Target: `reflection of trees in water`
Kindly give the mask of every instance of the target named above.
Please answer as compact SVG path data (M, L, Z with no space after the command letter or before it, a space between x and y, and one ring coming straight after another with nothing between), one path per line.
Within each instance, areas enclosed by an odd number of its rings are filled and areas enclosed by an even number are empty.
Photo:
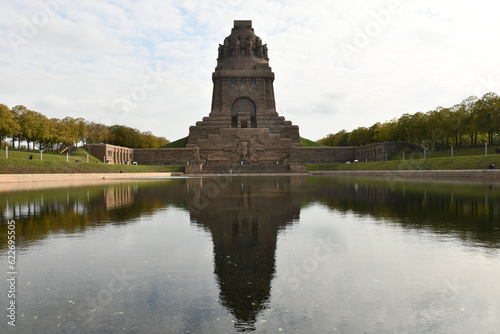
M420 229L440 234L449 234L466 241L494 247L500 247L500 193L493 187L486 185L481 186L469 184L442 184L438 183L418 184L398 184L392 188L386 183L375 183L368 181L359 180L350 182L338 181L334 184L318 186L317 190L322 192L320 203L324 204L331 209L342 212L349 212L362 215L368 215L377 219L397 224L403 228Z
M182 192L183 186L182 182L172 182L168 188L164 184L154 183L129 183L100 186L55 189L14 193L0 197L0 215L2 219L0 226L0 249L4 249L7 244L7 227L6 220L16 220L16 240L18 247L24 247L55 233L79 233L91 228L109 223L120 224L153 212L169 204L169 199L178 198L178 193ZM172 193L167 199L161 196L166 193ZM182 205L182 201L177 200L177 205Z

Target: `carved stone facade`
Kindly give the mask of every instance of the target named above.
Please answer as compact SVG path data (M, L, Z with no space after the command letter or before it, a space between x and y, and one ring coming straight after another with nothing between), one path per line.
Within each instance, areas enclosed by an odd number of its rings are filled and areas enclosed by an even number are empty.
M283 163L288 160L293 147L301 147L299 128L277 114L273 85L274 75L269 64L267 46L254 32L251 21L234 21L234 27L230 35L224 39L224 44L219 44L219 54L215 71L212 75L213 87L213 93L210 115L190 128L189 138L187 147L198 147L201 161L214 165L249 164L262 164Z
M106 144L89 144L84 147L89 153L105 163L114 164L131 164L134 160L134 149L118 146Z

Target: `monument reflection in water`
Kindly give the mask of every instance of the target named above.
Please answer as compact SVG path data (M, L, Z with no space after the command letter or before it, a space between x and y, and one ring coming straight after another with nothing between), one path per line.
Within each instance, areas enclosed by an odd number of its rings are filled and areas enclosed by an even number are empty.
M388 244L398 244L402 238L412 238L415 232L437 239L430 244L444 253L457 249L452 258L467 254L468 250L479 250L481 261L490 264L481 268L481 276L468 281L466 275L459 276L460 283L467 286L490 282L499 274L499 266L491 264L492 259L498 259L500 240L500 195L494 185L398 184L358 180L341 180L317 177L226 177L192 178L63 189L11 193L0 198L1 230L1 253L6 253L6 220L15 219L19 267L18 328L41 333L108 332L206 333L238 331L287 332L330 332L334 329L344 333L397 331L426 332L471 328L489 330L496 328L493 322L500 319L492 307L495 302L488 300L444 299L442 291L436 301L434 286L419 286L404 280L404 267L433 268L435 261L418 254L404 257L405 264L391 263L391 250L386 250L387 262L381 267L367 269L359 255L364 244L372 243L373 226L384 223L389 232ZM293 286L286 263L305 264L312 251L297 252L302 243L311 247L309 233L319 236L336 231L338 239L346 231L341 228L349 228L353 238L321 250L331 255L328 260L294 279L302 279L300 287ZM204 239L193 240L194 233L174 226L185 226L183 218L191 230L208 232L213 246L213 270L207 267L208 259L200 255L204 246L196 245ZM109 293L109 270L122 267L130 281L116 295ZM363 280L370 275L395 277L396 281L384 285ZM484 287L473 297L498 300L499 294ZM190 263L176 261L181 252L192 253ZM350 217L349 224L337 224L338 217ZM319 221L329 212L331 221L324 224ZM430 282L435 275L430 272L422 278ZM381 308L393 315L380 318ZM383 252L387 244L377 244L377 251ZM0 324L2 331L9 329L5 322ZM6 287L3 281L0 286L4 295ZM172 210L183 214L169 216ZM97 305L88 305L92 297ZM6 268L5 256L0 264ZM278 254L287 254L285 260Z
M275 271L275 256L278 232L289 224L299 219L302 197L292 195L306 183L306 178L280 178L271 179L233 178L229 176L208 180L204 179L186 180L192 197L194 196L190 212L192 220L210 231L213 239L215 272L220 290L220 302L236 317L236 327L242 330L251 330L259 313L266 307L270 297L271 284Z

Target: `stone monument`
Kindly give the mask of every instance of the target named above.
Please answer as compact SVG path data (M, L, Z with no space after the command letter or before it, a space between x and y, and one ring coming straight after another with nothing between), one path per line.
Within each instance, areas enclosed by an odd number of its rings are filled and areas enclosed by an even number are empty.
M223 45L219 43L217 65L212 75L213 91L210 115L189 128L188 148L198 147L201 161L212 166L242 165L277 165L286 163L290 156L292 147L301 147L299 128L277 114L273 84L275 76L269 64L267 45L253 32L252 21L235 21L230 36L225 38Z

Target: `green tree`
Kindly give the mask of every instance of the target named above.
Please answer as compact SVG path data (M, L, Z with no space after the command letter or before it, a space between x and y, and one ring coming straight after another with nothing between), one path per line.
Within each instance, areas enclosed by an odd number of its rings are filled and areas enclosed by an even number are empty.
M79 131L78 120L71 117L64 117L59 124L59 129L61 134L62 144L68 146L72 146L76 144L79 140Z
M40 113L36 112L35 116L36 122L36 126L34 135L32 139L33 142L38 144L39 145L39 149L42 149L43 145L48 139L50 135L50 122L48 118L44 115ZM34 143L33 145L33 150L34 148Z
M474 96L471 96L464 100L460 104L460 112L463 116L463 121L462 125L465 131L468 135L470 140L471 147L477 143L477 138L478 132L476 128L476 114L474 108L476 102L478 98Z
M4 104L0 104L0 150L2 147L2 142L5 137L12 136L20 131L20 127L15 116L14 112Z
M30 144L33 143L33 150L34 148L35 142L41 140L45 135L47 131L45 127L44 118L45 116L41 114L21 106L20 108L14 107L18 110L20 129L20 133L19 140L23 140L27 142L27 149L30 149Z
M87 122L82 118L78 118L75 120L78 128L78 138L81 143L82 141L82 144L85 144L87 136L88 136L88 131Z
M109 143L110 134L109 129L109 127L103 124L91 122L89 123L88 121L87 126L87 136L86 141L87 143L96 144Z
M63 133L61 133L62 123L61 125L61 120L56 118L52 118L48 120L49 130L49 132L47 138L45 142L46 146L52 150L54 150L54 147L59 153L60 146L63 140Z
M374 136L373 130L370 129L365 127L360 127L350 132L349 136L348 134L347 144L350 146L357 146L366 145L372 143Z
M170 141L164 137L157 137L157 141L158 143L156 147L157 148L165 145L170 143Z
M349 133L345 130L341 130L335 134L330 134L324 138L318 140L318 144L319 143L326 146L348 146L347 142L348 140Z
M398 141L403 140L405 139L398 134L398 123L397 119L392 119L391 121L380 124L379 125L375 134L375 141L377 142Z
M21 131L22 133L21 114L22 114L27 111L26 107L22 105L18 105L16 106L15 106L11 109L15 120L19 126L17 133L13 133L12 136L12 141L13 147L16 140L18 141L18 148L20 148L21 136L22 136Z
M121 125L114 125L109 127L110 135L109 144L133 148L139 148L143 147L144 143L143 144L143 139L139 130L128 127Z
M496 131L498 131L498 116L500 105L500 100L498 95L494 93L487 93L480 99L476 101L473 108L475 116L474 121L474 126L477 132L484 133L487 137L488 144L493 142L493 136Z
M430 146L431 149L438 149L438 142L440 142L440 147L445 147L445 139L446 141L446 146L450 145L448 139L451 131L449 121L449 109L441 107L439 107L434 110L429 111L426 115L427 118L425 126L426 131Z

